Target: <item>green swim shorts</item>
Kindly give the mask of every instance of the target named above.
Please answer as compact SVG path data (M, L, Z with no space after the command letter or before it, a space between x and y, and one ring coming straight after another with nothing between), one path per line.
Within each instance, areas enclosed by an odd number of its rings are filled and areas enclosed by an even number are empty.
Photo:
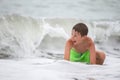
M83 53L78 53L73 47L70 51L70 61L77 62L84 62L89 64L90 62L90 51L88 50Z

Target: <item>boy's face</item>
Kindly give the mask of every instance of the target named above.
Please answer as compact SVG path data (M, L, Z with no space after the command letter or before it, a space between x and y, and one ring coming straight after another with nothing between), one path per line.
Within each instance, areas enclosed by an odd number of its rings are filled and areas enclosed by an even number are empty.
M71 38L73 42L74 45L76 45L80 43L82 38L81 34L73 29L72 32Z

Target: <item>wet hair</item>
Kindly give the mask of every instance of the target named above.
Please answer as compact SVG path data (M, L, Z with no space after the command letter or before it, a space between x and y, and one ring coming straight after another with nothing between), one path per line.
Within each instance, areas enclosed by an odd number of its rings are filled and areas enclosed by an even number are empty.
M74 30L80 33L82 37L83 36L84 36L88 34L88 27L83 23L79 23L75 25L74 25L72 29L73 30Z

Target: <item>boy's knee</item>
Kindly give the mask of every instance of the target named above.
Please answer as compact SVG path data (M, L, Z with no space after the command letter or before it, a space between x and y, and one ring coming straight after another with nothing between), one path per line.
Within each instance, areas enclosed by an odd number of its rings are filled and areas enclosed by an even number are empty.
M100 51L99 53L98 51L98 54L99 58L97 63L101 65L103 64L106 56L105 53Z
M101 64L103 64L106 57L105 53L103 51L101 54Z
M105 59L106 56L104 52L102 52L101 55L102 59Z

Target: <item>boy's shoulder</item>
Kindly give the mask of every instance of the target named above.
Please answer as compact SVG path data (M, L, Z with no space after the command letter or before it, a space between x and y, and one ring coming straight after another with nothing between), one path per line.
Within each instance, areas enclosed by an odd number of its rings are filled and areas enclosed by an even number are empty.
M94 44L94 43L91 37L85 36L84 35L83 42L90 44Z

